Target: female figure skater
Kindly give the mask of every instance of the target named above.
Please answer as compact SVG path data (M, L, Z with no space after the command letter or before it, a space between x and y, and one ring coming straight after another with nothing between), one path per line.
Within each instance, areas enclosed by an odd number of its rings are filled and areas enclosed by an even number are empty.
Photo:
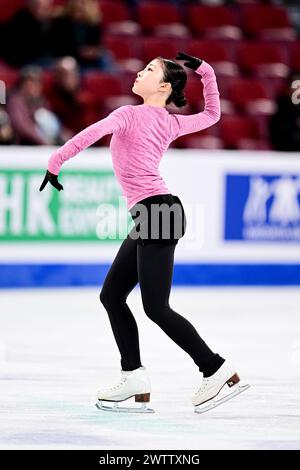
M179 346L189 354L203 375L202 385L192 398L192 403L197 406L214 398L226 383L231 386L240 381L234 367L218 354L213 352L199 335L191 323L171 308L169 302L175 247L185 231L185 214L180 198L171 194L159 173L158 166L164 152L172 141L182 135L199 131L216 123L220 118L220 108L219 93L213 68L203 60L180 52L175 59L187 61L183 64L201 76L205 101L205 111L191 115L169 114L165 106L172 102L179 108L187 103L183 92L187 79L186 70L177 62L157 56L140 72L132 88L133 92L143 98L144 104L121 106L106 117L83 130L67 142L50 157L46 174L40 190L44 188L48 181L59 190L64 189L57 179L61 164L108 133L113 133L110 146L115 174L120 184L130 212L135 222L135 226L122 243L105 279L100 295L100 300L106 310L121 357L122 376L119 383L98 393L98 408L119 411L153 411L145 406L150 400L150 381L145 367L141 363L138 332L136 321L126 302L127 297L139 281L145 313ZM159 233L155 239L150 232L150 213L155 205L176 209L172 222L164 220L156 225ZM142 403L141 408L121 408L116 404L134 396L136 402ZM138 227L136 209L141 213L140 226L147 231L136 237ZM171 229L167 239L161 232L164 224L169 224ZM113 408L101 404L106 401L115 403Z

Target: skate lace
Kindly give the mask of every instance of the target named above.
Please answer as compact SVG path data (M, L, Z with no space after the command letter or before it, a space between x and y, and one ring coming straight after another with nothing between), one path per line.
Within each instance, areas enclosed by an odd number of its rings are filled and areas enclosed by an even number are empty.
M122 377L120 381L116 384L108 389L106 390L112 391L110 390L115 390L119 388L126 382L127 378L128 377L123 376L125 377Z
M203 392L205 390L206 390L207 387L209 383L209 378L203 378L203 381L200 387L196 393Z

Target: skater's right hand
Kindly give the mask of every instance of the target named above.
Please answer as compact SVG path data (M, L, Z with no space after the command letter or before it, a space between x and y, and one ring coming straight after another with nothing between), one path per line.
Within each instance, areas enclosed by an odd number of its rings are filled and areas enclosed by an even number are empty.
M178 52L176 58L176 60L187 60L184 63L185 66L190 68L194 70L198 70L197 69L202 63L203 62L202 59L196 58L198 57L191 56L182 52Z
M63 186L58 182L57 177L59 175L55 175L53 174L48 170L47 170L43 181L41 185L39 190L42 191L48 182L49 181L51 185L55 187L58 191L63 190Z

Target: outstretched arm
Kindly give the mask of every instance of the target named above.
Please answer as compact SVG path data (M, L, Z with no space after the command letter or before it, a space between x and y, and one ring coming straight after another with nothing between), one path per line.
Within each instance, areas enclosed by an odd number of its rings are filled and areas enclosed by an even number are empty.
M214 124L219 120L221 115L219 93L214 69L202 59L202 64L194 71L201 76L201 80L203 84L203 90L205 105L205 110L197 114L185 115L173 114L174 122L174 135L173 140L183 135L184 135L202 130Z
M48 170L53 174L57 176L63 163L94 143L105 135L112 133L121 133L129 129L132 121L131 118L131 114L128 106L122 106L111 112L106 118L104 118L89 126L74 136L52 154L48 161Z

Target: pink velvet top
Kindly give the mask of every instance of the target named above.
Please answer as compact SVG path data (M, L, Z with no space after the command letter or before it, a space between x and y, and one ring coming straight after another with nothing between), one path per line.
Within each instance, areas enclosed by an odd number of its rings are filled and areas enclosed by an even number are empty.
M220 106L219 93L214 70L209 64L204 61L195 72L201 76L205 105L205 109L201 112L189 115L171 114L163 107L145 104L137 105L124 105L111 112L107 117L89 126L77 134L54 152L48 160L48 170L52 173L58 175L62 164L66 161L97 141L107 134L113 134L110 144L114 173L121 187L122 193L126 200L129 209L136 203L145 198L154 195L171 193L170 192L159 172L159 163L170 143L180 136L202 130L216 123L220 118Z

